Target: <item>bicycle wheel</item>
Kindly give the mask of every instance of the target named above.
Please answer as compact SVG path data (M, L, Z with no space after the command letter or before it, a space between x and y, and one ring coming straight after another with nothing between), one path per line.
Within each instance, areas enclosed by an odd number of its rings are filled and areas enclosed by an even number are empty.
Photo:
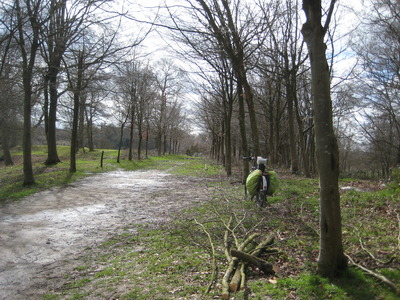
M264 207L266 203L266 191L262 190L261 190L257 191L257 192L255 196L256 196L256 204L260 207Z

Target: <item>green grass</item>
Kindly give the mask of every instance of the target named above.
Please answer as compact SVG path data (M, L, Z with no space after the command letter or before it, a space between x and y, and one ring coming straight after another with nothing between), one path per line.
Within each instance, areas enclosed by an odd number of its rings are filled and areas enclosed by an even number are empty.
M318 180L286 175L281 177L280 190L272 197L268 197L269 206L261 210L243 196L243 187L234 180L227 181L223 175L221 167L202 159L195 159L185 156L173 156L153 157L140 161L121 160L120 164L116 163L116 151L106 150L104 169L99 168L100 150L93 153L79 153L78 158L78 173L71 176L68 171L68 161L51 168L39 164L35 166L37 185L28 190L20 186L21 166L0 169L0 198L15 199L42 189L67 183L90 174L122 168L127 170L150 169L170 172L178 176L196 176L208 179L201 182L205 193L210 195L209 201L181 212L173 221L163 225L149 224L145 226L126 224L125 232L106 241L101 246L86 249L82 261L68 277L68 283L61 288L47 293L43 299L105 299L109 298L128 299L217 299L220 295L220 282L227 265L223 249L223 242L227 224L231 223L230 228L236 239L230 234L229 243L234 247L253 232L261 232L261 238L271 234L275 235L276 241L273 247L277 253L263 257L280 269L277 276L267 276L254 268L249 268L247 274L248 290L229 295L231 299L343 299L398 299L398 295L376 279L352 266L339 278L331 280L315 275L319 246L319 189ZM345 251L358 263L385 276L400 287L400 264L399 219L400 191L396 188L381 189L374 183L347 178L340 181L342 185L360 185L360 190L341 191L343 238ZM218 278L210 292L205 293L211 279L211 251L210 237L213 243L218 270ZM44 155L39 146L35 151L36 155Z
M153 169L163 171L167 171L177 174L188 174L200 176L206 176L219 174L221 170L219 166L211 164L203 160L181 155L168 155L160 157L151 157L139 161L135 160L129 161L126 154L123 150L119 164L117 161L118 150L100 149L90 152L83 152L81 151L77 154L76 161L77 172L73 173L69 173L69 155L70 148L66 146L58 146L57 149L61 162L55 165L47 166L44 163L47 157L47 148L44 146L33 146L32 150L35 184L31 186L23 186L23 169L21 164L8 167L0 167L0 202L16 200L51 187L64 185L93 174L110 171L122 168L126 170ZM17 160L22 154L21 150L16 148L12 153L12 157ZM101 154L104 150L103 167L100 167Z

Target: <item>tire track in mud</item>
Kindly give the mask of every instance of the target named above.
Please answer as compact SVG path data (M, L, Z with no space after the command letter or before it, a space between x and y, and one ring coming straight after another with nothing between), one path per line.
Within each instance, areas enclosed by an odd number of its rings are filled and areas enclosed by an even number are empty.
M120 233L126 224L144 224L166 222L170 214L188 206L208 199L200 179L185 177L178 178L162 172L153 171L118 171L94 175L69 185L40 192L16 202L5 204L0 209L0 299L41 299L41 295L45 294L49 286L62 285L63 274L74 267L72 260L82 255L85 248L94 247L116 234Z

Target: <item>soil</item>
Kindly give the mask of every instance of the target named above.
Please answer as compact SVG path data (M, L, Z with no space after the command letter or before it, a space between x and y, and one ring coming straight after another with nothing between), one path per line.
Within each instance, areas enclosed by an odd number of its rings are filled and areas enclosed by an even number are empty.
M46 292L63 284L65 275L79 264L79 258L86 249L94 248L115 235L122 232L127 224L154 224L167 221L173 213L179 212L182 208L207 200L202 179L187 177L183 178L152 170L153 171L117 171L92 176L69 185L44 191L15 202L3 205L0 210L0 299L42 299Z

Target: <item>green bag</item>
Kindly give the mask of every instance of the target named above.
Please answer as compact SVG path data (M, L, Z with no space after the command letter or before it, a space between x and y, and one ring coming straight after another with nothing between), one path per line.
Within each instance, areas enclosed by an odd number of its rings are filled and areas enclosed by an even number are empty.
M271 195L271 196L278 190L279 186L279 181L278 176L275 171L270 171L266 172L269 174L269 187L267 193L267 195Z
M258 187L260 176L262 175L262 171L257 169L256 169L249 174L246 179L246 187L247 193L251 195L252 197L256 192Z

